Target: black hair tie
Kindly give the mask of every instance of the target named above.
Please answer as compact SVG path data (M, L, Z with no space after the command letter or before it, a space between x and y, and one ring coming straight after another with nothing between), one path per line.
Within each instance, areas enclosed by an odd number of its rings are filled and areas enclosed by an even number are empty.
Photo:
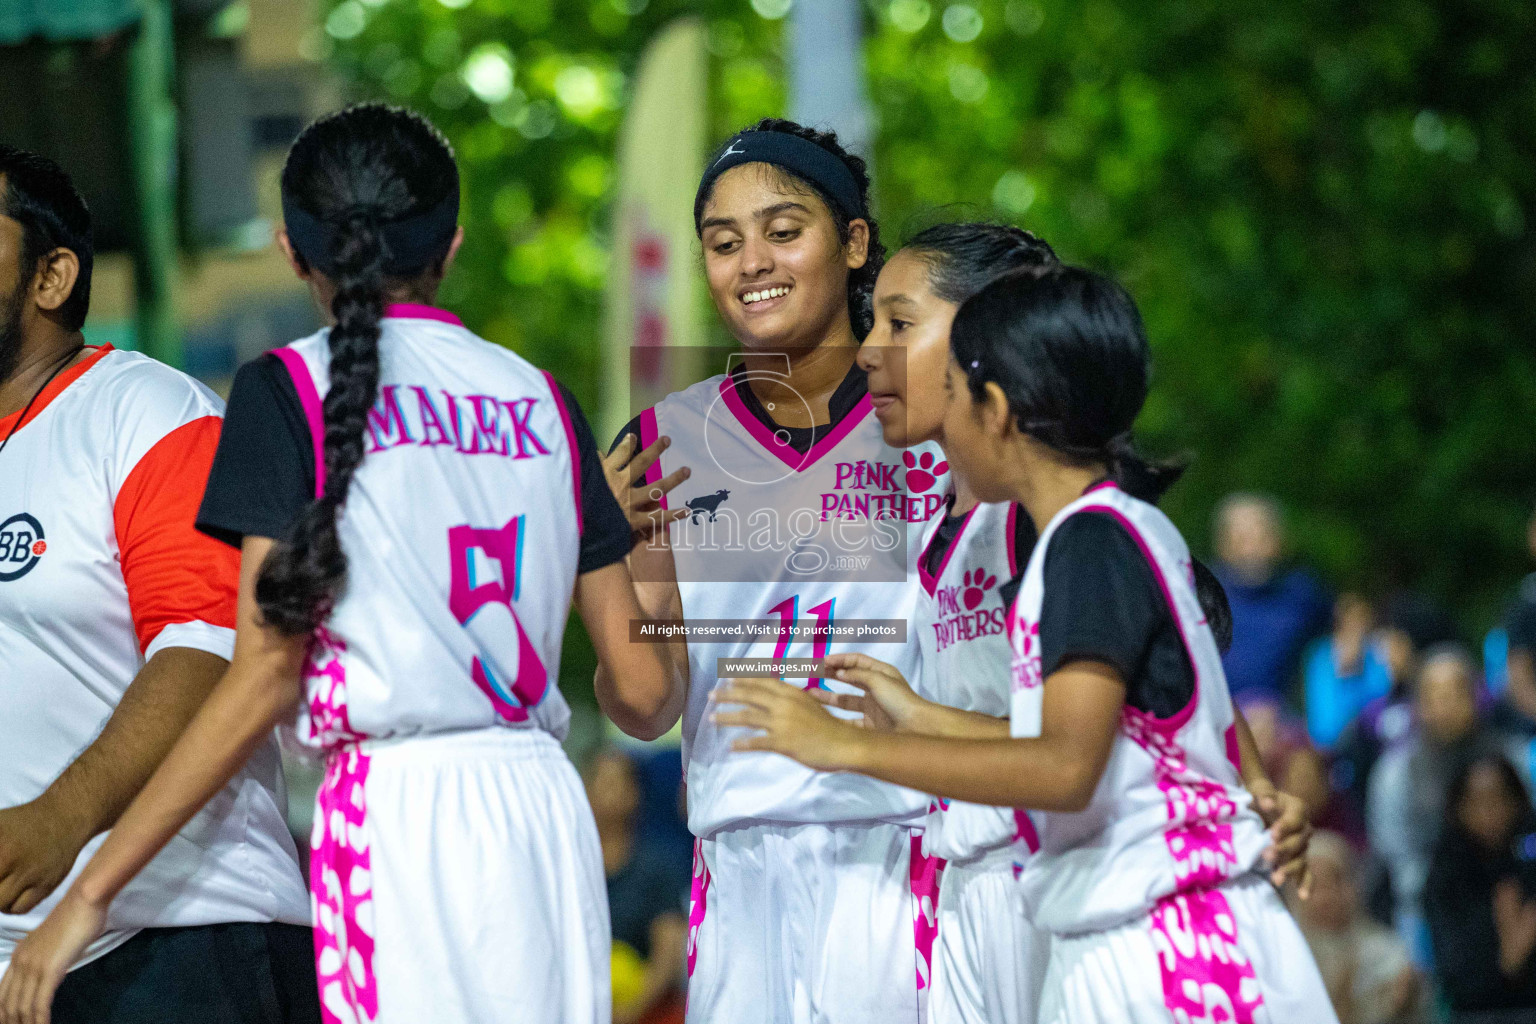
M398 220L385 220L376 204L354 204L323 220L316 217L285 195L282 201L285 229L294 248L309 265L327 274L335 273L334 254L339 233L353 219L362 219L369 223L380 238L386 276L403 277L417 274L445 255L457 227L459 196L458 189L452 189L435 206Z

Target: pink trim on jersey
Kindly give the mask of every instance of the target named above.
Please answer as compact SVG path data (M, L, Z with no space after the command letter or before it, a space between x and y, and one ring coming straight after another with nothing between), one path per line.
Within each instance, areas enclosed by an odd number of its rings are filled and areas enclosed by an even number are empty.
M284 365L292 379L309 426L314 451L315 471L315 495L317 499L324 496L326 480L324 449L325 432L323 407L307 364L299 353L289 346L272 350Z
M1006 534L1006 547L1010 576L1016 576L1020 568L1018 562L1016 523L1021 508L1017 502L1010 504L1005 526Z
M1085 495L1107 488L1119 486L1112 480L1106 479L1087 488L1082 494Z
M785 465L798 472L813 465L846 437L873 409L867 393L860 399L844 418L824 435L803 455L787 444L781 444L772 431L748 410L738 392L740 386L748 386L728 374L721 382L720 391L725 404L753 439L765 450L779 458Z
M580 452L578 448L572 420L563 398L560 388L554 377L547 371L542 371L561 417L567 441L572 473L575 508L579 537L584 531Z
M640 434L638 444L640 450L646 449L657 440L659 433L655 409L651 407L643 411L639 417ZM647 469L643 479L644 483L649 486L658 484L662 477L661 459L657 458ZM668 499L666 494L662 493L659 498L659 507L663 510L668 510Z
M393 303L386 305L383 316L390 318L427 319L447 323L455 326L464 327L460 318L451 312L428 305L415 303Z
M920 993L929 988L932 980L932 952L938 931L937 910L942 876L946 863L942 858L929 856L922 851L922 830L913 830L910 839L909 881L914 903L914 937L916 956L916 986Z
M314 899L314 935L321 1013L324 1024L369 1024L378 1016L378 989L373 968L375 922L369 841L366 829L366 785L370 759L357 745L335 750L328 759L323 783L318 790L311 856L311 889Z
M939 530L936 529L918 559L919 580L924 590L930 597L934 595L938 582L942 577L976 511L981 506L977 505L966 513L957 531L944 553L936 570L931 573L927 570L928 552L939 537Z
M696 963L698 934L707 913L708 892L711 882L711 875L705 862L702 851L702 840L696 838L694 846L689 909L686 969L689 979L693 975Z
M1080 507L1079 512L1102 512L1111 515L1132 537L1153 572L1175 624L1179 630L1180 638L1189 662L1194 683L1190 698L1184 707L1168 718L1160 718L1147 712L1141 712L1155 727L1171 735L1183 726L1193 714L1198 704L1200 689L1200 674L1185 632L1183 620L1161 568L1138 529L1116 508L1106 505L1088 505ZM1107 481L1097 487L1114 486L1111 481Z
M1235 918L1226 897L1217 889L1209 889L1171 895L1157 902L1150 915L1151 940L1158 953L1164 1001L1173 1021L1223 1021L1232 1024L1255 1024L1257 1010L1264 1005L1255 970L1240 946Z
M1241 750L1235 721L1227 729L1225 735L1225 744L1227 756L1235 768L1241 773Z
M1193 693L1184 708L1166 719L1128 705L1122 711L1122 727L1128 738L1142 747L1153 760L1154 779L1165 799L1169 825L1163 835L1173 863L1176 892L1221 884L1232 877L1238 866L1232 823L1239 810L1225 786L1190 770L1185 751L1177 735L1190 719L1199 704L1200 676L1184 625L1161 568L1140 532L1120 511L1109 506L1082 506L1081 512L1105 512L1113 516L1135 540L1156 578L1179 631L1194 679Z
M1014 814L1016 828L1015 833L1016 839L1023 842L1030 853L1033 854L1039 851L1041 844L1035 824L1025 809L1015 807Z

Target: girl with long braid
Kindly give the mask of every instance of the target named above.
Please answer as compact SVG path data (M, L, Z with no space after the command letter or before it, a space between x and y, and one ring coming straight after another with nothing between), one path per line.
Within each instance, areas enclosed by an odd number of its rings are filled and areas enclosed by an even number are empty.
M580 781L561 750L570 712L555 687L566 618L573 596L605 669L598 702L620 726L642 737L679 705L683 691L662 647L629 643L629 622L641 614L624 560L631 531L607 487L589 428L568 391L517 355L479 339L431 301L459 246L458 175L449 144L423 117L395 108L364 104L316 121L294 143L282 176L286 253L334 324L241 370L199 518L201 529L243 549L235 657L223 680L59 907L20 949L0 987L0 1021L42 1024L61 973L97 929L112 898L297 705L299 738L328 755L317 801L311 872L321 1007L329 1024L497 1021L602 1024L610 1018L607 908L598 838Z

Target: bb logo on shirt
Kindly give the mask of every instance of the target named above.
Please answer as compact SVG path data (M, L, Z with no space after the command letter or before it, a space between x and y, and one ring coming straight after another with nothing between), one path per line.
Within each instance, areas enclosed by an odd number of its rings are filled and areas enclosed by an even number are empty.
M31 571L46 551L47 547L43 529L37 519L28 514L20 513L0 523L0 582L7 582L18 579Z

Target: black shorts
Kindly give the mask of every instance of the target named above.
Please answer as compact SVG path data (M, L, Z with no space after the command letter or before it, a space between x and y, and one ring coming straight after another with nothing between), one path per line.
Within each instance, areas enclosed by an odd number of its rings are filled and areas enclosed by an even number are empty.
M210 926L143 930L117 949L68 974L55 997L52 1020L58 1024L319 1024L320 1019L311 928L285 924L230 923Z

